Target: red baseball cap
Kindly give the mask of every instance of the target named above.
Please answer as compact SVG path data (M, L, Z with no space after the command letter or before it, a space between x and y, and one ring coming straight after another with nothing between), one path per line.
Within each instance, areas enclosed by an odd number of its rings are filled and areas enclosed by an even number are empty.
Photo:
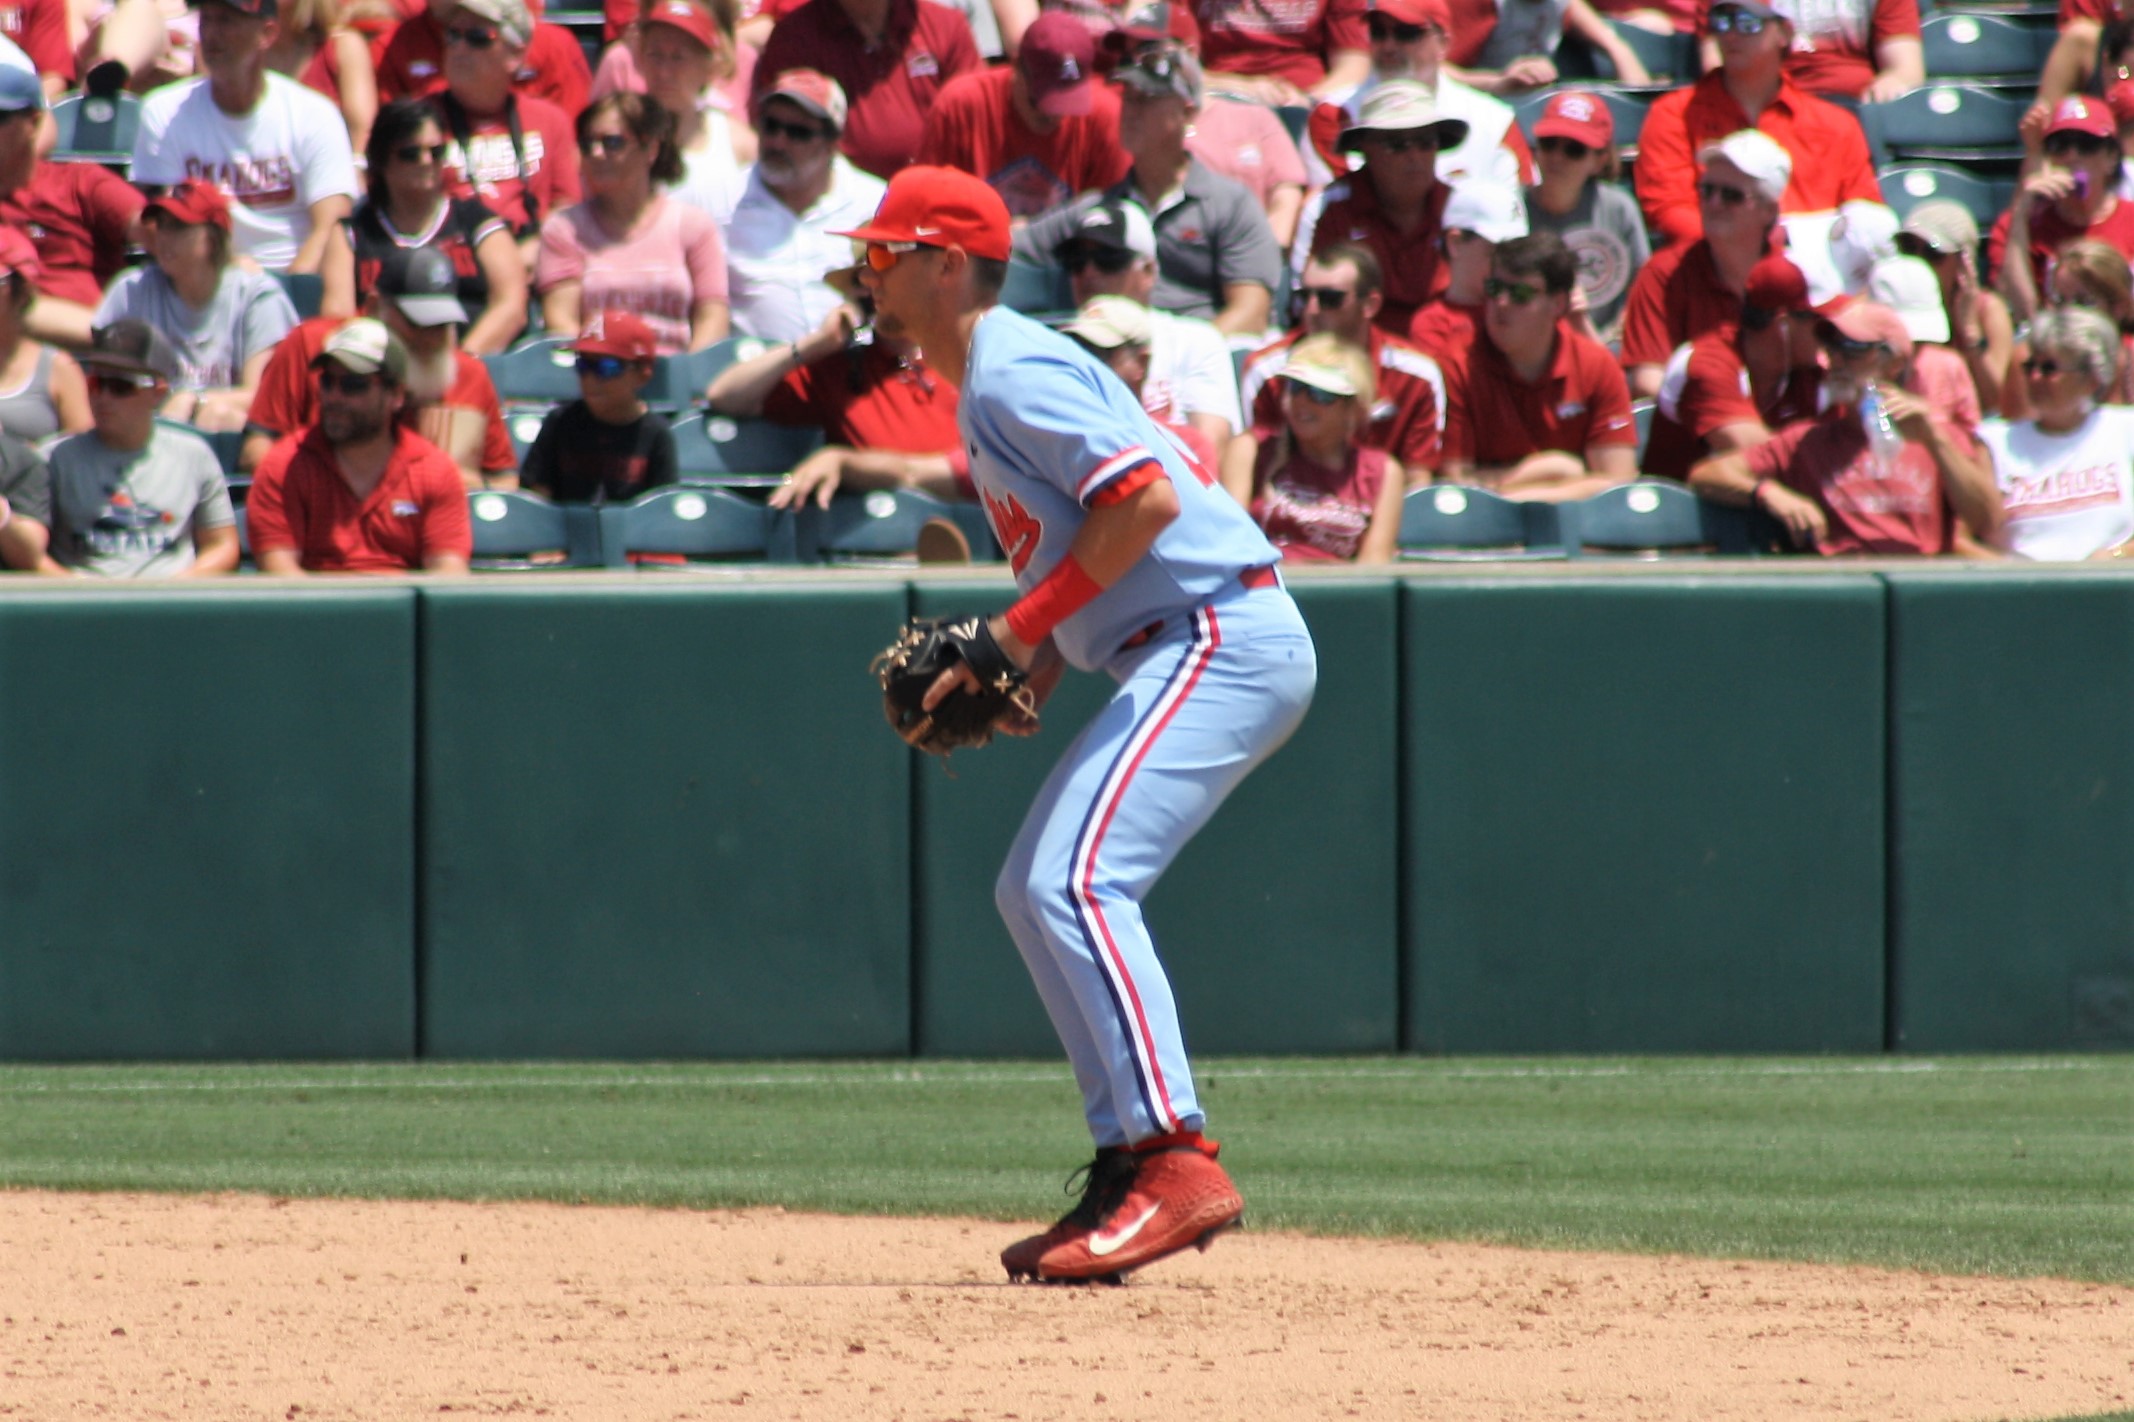
M859 229L829 234L869 242L911 242L933 247L960 246L977 257L1008 261L1012 245L1010 217L1003 199L987 183L971 174L948 167L913 165L895 173L872 221Z
M1586 91L1568 90L1551 95L1532 131L1535 138L1563 138L1583 143L1592 148L1604 148L1613 143L1613 114L1606 102L1596 95Z
M2048 138L2058 133L2071 132L2107 139L2116 138L2116 125L2111 109L2097 99L2078 95L2064 98L2054 110L2045 134Z
M1774 252L1766 255L1753 265L1745 281L1745 304L1765 311L1804 311L1810 309L1808 285L1805 275L1789 258Z
M625 311L605 310L594 313L569 348L580 354L615 356L631 361L652 359L657 353L657 341L650 327L641 317Z
M16 227L0 227L0 277L18 273L32 287L39 286L43 277L41 258L31 239Z
M1449 35L1452 29L1451 9L1448 0L1371 0L1366 9L1372 14L1381 14L1397 23L1435 27Z
M715 53L721 49L722 39L708 12L689 0L659 0L642 15L645 24L663 24L678 29Z
M1037 110L1050 117L1086 116L1094 104L1097 42L1092 30L1071 15L1055 12L1041 13L1024 32L1015 62Z
M232 232L232 223L228 199L217 186L202 179L190 178L177 184L165 194L149 199L145 211L161 211L180 223L214 225L226 233Z
M838 82L817 70L801 68L781 71L773 82L754 102L759 117L763 105L773 98L783 98L829 123L832 129L842 133L848 113L848 98Z
M1862 299L1852 299L1840 307L1823 315L1823 321L1851 340L1880 343L1907 361L1914 351L1909 331L1900 317L1888 307Z
M2106 104L2118 124L2134 123L2134 79L2126 79L2115 83L2105 96Z

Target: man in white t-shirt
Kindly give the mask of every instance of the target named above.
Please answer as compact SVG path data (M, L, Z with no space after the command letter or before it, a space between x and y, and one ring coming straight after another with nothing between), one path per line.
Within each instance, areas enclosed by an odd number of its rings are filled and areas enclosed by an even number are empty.
M1140 205L1130 202L1100 202L1083 211L1072 234L1054 248L1055 257L1069 272L1073 299L1078 308L1096 296L1123 295L1148 308L1151 337L1147 375L1140 390L1143 407L1160 422L1191 425L1202 432L1218 452L1243 425L1234 364L1224 337L1211 323L1155 309L1152 299L1158 272L1157 244L1152 224Z
M150 189L172 186L190 177L211 181L231 199L234 250L273 272L317 272L329 233L352 209L357 186L347 128L339 109L326 97L266 67L265 54L279 36L276 0L204 0L199 4L200 56L206 76L158 88L143 102L132 179Z
M1451 14L1447 0L1370 0L1367 19L1372 65L1370 77L1349 91L1328 94L1311 119L1311 133L1333 139L1360 116L1362 103L1380 84L1392 79L1411 79L1432 90L1438 116L1467 124L1466 138L1438 152L1437 173L1446 184L1482 176L1516 188L1534 179L1533 161L1510 105L1452 77L1443 67L1450 40ZM1308 145L1307 160L1315 190L1339 175L1331 171L1315 145Z
M790 70L778 76L757 104L758 158L745 175L744 191L725 229L732 325L736 333L782 342L800 341L817 329L843 298L824 281L824 273L853 265L851 239L829 234L864 226L879 205L886 184L854 166L837 151L847 112L846 97L837 82L814 70Z

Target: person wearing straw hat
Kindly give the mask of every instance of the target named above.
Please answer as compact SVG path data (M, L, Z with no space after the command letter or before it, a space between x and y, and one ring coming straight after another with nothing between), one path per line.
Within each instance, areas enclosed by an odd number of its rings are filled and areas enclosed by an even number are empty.
M1371 249L1388 281L1377 324L1388 333L1405 339L1416 311L1445 288L1448 278L1441 259L1442 213L1451 189L1437 178L1436 157L1442 148L1459 143L1467 133L1466 121L1441 116L1429 91L1415 81L1397 80L1379 86L1364 103L1358 117L1340 134L1340 150L1361 155L1361 166L1309 202L1292 261L1301 273L1305 258L1337 244L1354 243Z

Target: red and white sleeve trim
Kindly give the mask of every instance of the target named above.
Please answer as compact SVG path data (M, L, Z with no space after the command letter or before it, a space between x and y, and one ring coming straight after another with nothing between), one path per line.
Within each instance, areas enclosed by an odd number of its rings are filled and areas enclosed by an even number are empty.
M1090 503L1094 494L1106 484L1119 477L1140 464L1153 460L1157 457L1145 446L1136 445L1108 459L1080 480L1077 489L1077 500L1086 506Z

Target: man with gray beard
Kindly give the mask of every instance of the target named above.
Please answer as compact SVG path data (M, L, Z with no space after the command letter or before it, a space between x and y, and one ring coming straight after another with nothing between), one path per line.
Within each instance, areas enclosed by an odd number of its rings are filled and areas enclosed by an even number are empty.
M805 69L782 72L756 104L759 156L746 175L744 191L725 230L733 332L772 341L795 342L805 339L839 306L842 297L823 280L826 272L850 268L854 259L850 240L830 234L864 225L875 212L886 186L881 180L855 167L837 151L847 114L847 99L841 87L822 73Z
M403 344L409 358L401 417L452 457L468 489L518 487L516 458L495 388L482 361L458 349L458 330L469 318L457 295L457 276L450 258L439 249L420 247L406 250L384 264L376 288L365 296L364 313L384 323ZM275 439L305 428L318 418L317 386L311 370L330 337L346 323L339 318L323 317L302 323L280 342L263 373L247 420L248 434L240 465L255 468Z

